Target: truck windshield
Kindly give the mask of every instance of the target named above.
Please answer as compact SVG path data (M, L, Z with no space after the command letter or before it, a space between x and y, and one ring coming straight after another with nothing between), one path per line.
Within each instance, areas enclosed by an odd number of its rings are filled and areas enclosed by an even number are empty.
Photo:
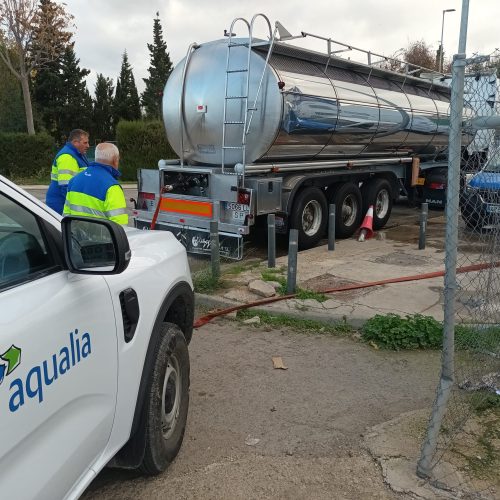
M489 161L485 167L483 171L485 172L489 172L500 173L500 151L496 151Z

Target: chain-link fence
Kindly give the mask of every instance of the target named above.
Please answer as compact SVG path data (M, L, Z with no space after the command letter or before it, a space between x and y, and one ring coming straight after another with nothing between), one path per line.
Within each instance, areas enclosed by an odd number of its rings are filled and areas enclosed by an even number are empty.
M420 476L429 479L432 484L447 491L452 497L485 498L500 498L500 120L499 51L486 58L465 59L465 40L461 38L462 52L454 59L451 108L450 161L448 175L444 338L441 377L426 438L417 470ZM456 270L467 266L470 271L461 273Z

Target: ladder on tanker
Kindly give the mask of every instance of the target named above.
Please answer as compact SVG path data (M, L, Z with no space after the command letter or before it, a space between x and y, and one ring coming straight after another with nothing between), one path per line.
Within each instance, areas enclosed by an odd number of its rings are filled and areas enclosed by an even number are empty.
M263 14L255 14L249 24L245 18L237 18L232 21L229 32L224 32L228 38L224 98L222 136L222 156L221 161L222 173L230 173L234 175L241 175L241 180L243 184L246 161L246 139L249 132L253 114L255 110L265 74L276 37L278 25L273 33L269 19ZM252 48L264 44L269 46L264 67L253 103L249 106L250 76L250 69ZM259 17L264 17L269 29L269 41L253 43L253 36L254 22ZM248 47L247 67L235 68L231 66L231 50L237 47ZM238 172L226 172L226 151L241 150L241 166ZM246 74L244 89L239 95L229 95L231 75ZM242 21L248 28L248 41L233 41L234 34L233 30L234 26L238 21ZM241 141L234 143L228 142L228 130L232 127L239 127L241 131ZM229 102L240 102L239 115L228 119L228 106ZM230 134L234 139L235 134Z

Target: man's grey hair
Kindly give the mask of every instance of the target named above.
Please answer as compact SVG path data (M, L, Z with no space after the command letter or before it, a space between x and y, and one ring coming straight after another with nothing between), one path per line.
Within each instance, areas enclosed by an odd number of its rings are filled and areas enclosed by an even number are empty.
M119 150L114 144L110 143L101 143L96 146L95 153L95 162L104 162L108 163L113 161L117 157L119 157Z

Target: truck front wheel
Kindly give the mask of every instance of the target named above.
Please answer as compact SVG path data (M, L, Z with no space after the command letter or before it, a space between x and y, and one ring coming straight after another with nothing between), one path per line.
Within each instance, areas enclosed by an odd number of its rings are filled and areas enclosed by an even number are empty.
M140 468L145 474L154 475L164 471L176 456L182 444L187 418L189 402L190 368L188 348L183 334L177 325L170 323L163 323L163 330L158 338L154 354L154 364L148 383L145 404L145 428L146 442L144 458Z

